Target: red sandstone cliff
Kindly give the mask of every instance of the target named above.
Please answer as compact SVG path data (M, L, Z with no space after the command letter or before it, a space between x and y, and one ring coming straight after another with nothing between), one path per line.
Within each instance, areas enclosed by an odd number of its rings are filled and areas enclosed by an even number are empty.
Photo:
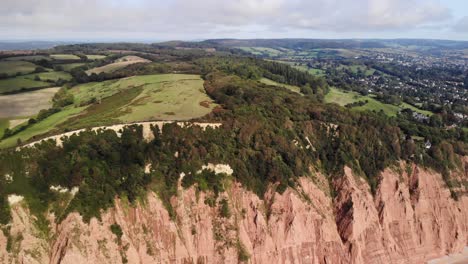
M349 168L345 168L345 176L334 181L337 196L332 200L324 177L318 174L313 177L300 179L297 190L289 189L282 194L269 192L266 199L262 200L236 183L219 197L228 199L231 215L227 218L221 217L219 208L213 208L205 204L205 194L196 195L194 189L180 190L178 197L174 197L172 202L177 215L173 220L155 193L148 194L147 201L134 208L117 199L115 208L102 214L102 221L93 218L89 224L84 223L77 213L70 214L61 224L54 224L52 215L50 233L39 232L27 210L20 203L12 208L13 220L11 227L11 236L7 251L7 239L0 231L0 263L121 263L126 260L130 263L236 263L245 259L251 263L421 263L447 253L461 251L468 243L468 197L464 196L457 201L452 199L439 174L413 166L411 174L407 175L404 165L398 169L387 169L382 173L381 182L375 195L371 194L366 182L352 174ZM115 222L124 230L120 242L109 228ZM465 171L459 177L468 178Z

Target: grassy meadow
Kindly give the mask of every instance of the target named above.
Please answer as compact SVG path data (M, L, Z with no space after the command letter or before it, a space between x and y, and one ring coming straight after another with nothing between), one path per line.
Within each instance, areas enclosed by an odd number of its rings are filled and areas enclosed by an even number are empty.
M113 72L126 67L129 65L137 63L148 63L152 61L150 61L137 56L133 56L132 55L128 56L125 56L121 58L118 59L112 63L99 67L94 68L87 71L86 72L89 76L93 73L98 74L102 72L109 73Z
M28 55L24 56L10 57L3 60L8 61L28 61L32 62L41 60L45 60L50 61L51 59L50 57L43 55Z
M16 73L25 74L31 73L38 67L34 64L30 62L24 61L15 61L4 60L0 61L0 74L5 74L9 76L12 76L18 74Z
M22 90L26 90L36 88L49 87L53 85L49 83L44 81L37 81L33 79L29 78L27 78L24 76L19 76L17 77L5 79L0 79L0 94L3 93L7 93L14 92Z
M19 138L24 142L49 133L75 129L120 123L154 120L187 120L201 117L211 112L215 105L205 92L203 85L203 81L199 75L171 74L137 76L101 82L87 83L70 88L68 92L74 95L75 103L66 107L60 112L56 113L16 134L0 142L0 148L11 147L15 146Z
M107 57L104 55L86 55L87 59L92 60L97 60L102 59Z
M56 60L80 60L80 57L77 56L72 54L51 54L50 57Z
M406 103L403 103L398 106L389 104L385 104L377 100L370 96L363 96L356 92L340 90L336 88L330 88L330 92L325 96L325 102L330 103L335 103L342 106L356 102L361 101L369 101L365 105L351 108L360 111L367 111L365 110L374 111L382 111L389 116L397 116L398 112L406 108L409 108L417 112L428 115L432 114L431 112L422 110L410 105Z
M45 134L53 130L57 127L62 123L66 121L71 117L83 111L86 107L68 107L62 111L52 115L45 119L33 125L13 136L6 139L0 141L0 148L6 148L15 146L19 138L24 142L35 137L39 135Z
M263 78L259 80L261 81L260 82L265 84L267 85L271 85L285 88L289 90L300 94L300 87L286 84L279 83L267 78Z
M48 88L35 91L28 92L9 95L0 96L0 118L24 117L29 116L33 116L37 114L41 109L47 109L52 106L51 100L55 94L60 88L56 87L54 88Z
M5 128L6 130L9 126L9 121L8 119L0 118L0 138L2 138L4 134Z
M81 66L86 65L86 63L70 63L68 64L61 64L60 67L61 65L64 71L69 71L73 69Z

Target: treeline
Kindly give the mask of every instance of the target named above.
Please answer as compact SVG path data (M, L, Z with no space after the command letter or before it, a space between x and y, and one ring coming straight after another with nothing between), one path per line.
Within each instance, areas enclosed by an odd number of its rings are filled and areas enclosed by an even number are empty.
M251 58L245 58L225 56L218 56L211 58L205 58L197 60L196 62L201 68L201 72L205 75L214 71L217 70L221 71L227 74L234 74L244 79L257 80L264 77L280 83L292 85L300 87L302 93L306 95L314 95L321 100L328 91L328 85L324 79L296 69L288 65L280 63Z

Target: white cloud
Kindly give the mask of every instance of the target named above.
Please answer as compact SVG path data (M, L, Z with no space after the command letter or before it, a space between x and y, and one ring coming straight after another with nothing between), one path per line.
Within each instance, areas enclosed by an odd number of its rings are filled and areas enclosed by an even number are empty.
M466 16L458 20L458 22L454 25L453 29L457 32L468 33L468 16Z
M248 32L255 28L263 28L271 32L281 30L317 30L331 32L361 32L393 30L409 30L421 27L435 26L451 18L451 11L437 0L267 0L178 0L171 1L157 0L41 0L2 0L0 11L0 37L5 37L9 35L36 36L41 34L63 36L119 36L130 35L179 36L183 37L208 36L212 33L226 31Z

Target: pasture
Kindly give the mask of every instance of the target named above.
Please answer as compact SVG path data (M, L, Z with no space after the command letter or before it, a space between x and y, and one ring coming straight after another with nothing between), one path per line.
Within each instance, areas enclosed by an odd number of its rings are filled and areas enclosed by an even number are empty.
M372 68L369 68L364 65L343 65L343 64L336 68L339 70L344 70L346 69L350 71L355 74L359 72L359 71L363 72L365 76L369 76L373 75L376 70Z
M59 79L63 80L68 81L72 79L72 76L68 73L61 71L55 72L57 71L50 71L52 72L47 72L32 74L22 76L22 78L31 79L33 80L37 77L35 76L39 77L41 81L51 82L55 82L59 80Z
M48 109L52 105L51 100L54 95L60 88L56 87L57 88L50 88L34 91L10 95L6 95L0 96L0 118L6 118L19 117L32 116L38 113L42 109Z
M5 129L7 129L9 126L9 120L5 119L1 119L0 117L0 140L3 137Z
M89 76L93 73L98 74L102 72L109 73L113 72L126 67L126 66L137 63L148 63L152 61L150 61L137 56L125 56L123 57L118 59L112 63L99 67L94 68L87 71L86 72Z
M414 111L427 115L431 115L433 113L426 111L422 110L407 104L403 103L398 106L389 104L385 104L375 99L371 96L363 96L356 92L340 90L332 87L329 92L325 97L325 102L330 103L335 103L342 106L356 102L361 101L369 101L365 105L351 108L360 111L367 111L365 110L374 111L383 111L386 115L391 116L395 116L402 110L406 108L410 108Z
M92 60L97 60L102 59L107 57L104 55L86 55L87 59Z
M22 74L28 74L34 72L37 66L34 64L30 62L24 61L13 61L3 60L1 61L0 62L0 74L5 74L9 76L13 76L19 73Z
M154 120L188 120L201 117L211 112L215 105L205 92L202 78L197 75L171 74L161 74L155 75L137 76L108 81L82 84L71 88L69 92L75 96L75 103L37 123L32 125L15 135L0 142L0 148L11 147L16 145L18 138L24 142L38 136L60 131L120 123ZM23 111L24 115L31 114ZM35 110L42 107L36 106Z
M0 148L4 148L13 147L17 144L17 140L20 139L24 142L35 137L40 135L45 134L53 130L59 125L67 120L71 117L83 111L85 107L68 107L60 112L54 114L22 131L15 135L6 139L0 141Z
M285 88L293 92L295 92L301 94L300 89L300 87L286 84L279 83L267 78L262 78L261 77L260 82L267 85L271 85L280 87Z
M121 111L121 115L117 118L123 122L128 122L152 120L186 120L200 117L209 113L215 106L210 98L206 95L203 85L203 80L197 75L169 74L162 74L160 75L152 75L138 76L96 83L90 83L77 86L69 90L74 94L75 98L76 104L81 104L92 100L97 101L101 101L101 108L105 107L105 104L116 104L117 97L110 101L105 101L105 98L109 98L119 93L118 97L127 97L131 99L116 110L115 105L112 109L117 112ZM142 90L137 94L125 92L127 90L136 90L138 89Z
M48 87L53 86L49 83L44 81L37 81L33 79L29 78L27 78L24 76L19 76L17 77L5 79L0 79L0 94L14 92L36 88Z
M10 57L3 60L8 61L28 61L32 62L41 60L45 60L50 61L51 59L50 57L43 55L25 55L27 56L22 56Z
M86 63L70 63L68 64L61 64L60 67L61 65L64 71L69 71L73 69L81 66L86 65Z
M51 54L50 57L56 60L80 60L80 57L77 56L72 54Z

